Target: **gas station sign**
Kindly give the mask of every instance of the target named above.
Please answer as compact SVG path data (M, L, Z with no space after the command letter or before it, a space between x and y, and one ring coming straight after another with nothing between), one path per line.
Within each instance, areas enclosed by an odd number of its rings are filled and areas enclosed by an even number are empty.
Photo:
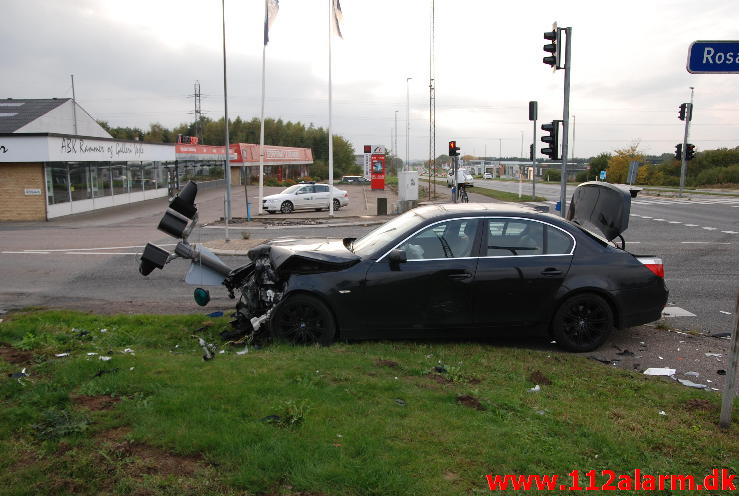
M384 190L385 180L385 154L371 154L371 190Z

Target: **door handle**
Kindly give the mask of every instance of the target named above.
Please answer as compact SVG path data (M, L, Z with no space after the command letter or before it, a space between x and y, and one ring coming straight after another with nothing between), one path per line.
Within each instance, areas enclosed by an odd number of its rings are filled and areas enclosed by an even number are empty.
M447 276L451 279L458 280L466 280L472 278L472 274L468 272L463 272L465 273L458 273L450 274Z
M557 276L562 275L562 271L559 270L555 268L547 268L541 272L541 275L548 276Z

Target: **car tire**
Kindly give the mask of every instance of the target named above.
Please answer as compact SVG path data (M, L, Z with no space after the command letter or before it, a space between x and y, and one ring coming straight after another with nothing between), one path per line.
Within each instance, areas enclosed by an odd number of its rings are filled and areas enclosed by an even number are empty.
M283 202L280 209L281 213L286 214L292 213L294 209L294 205L290 201L286 201L284 202Z
M338 211L341 207L340 201L338 199L334 199L333 202L333 209L334 211Z
M552 333L558 344L566 350L576 352L583 352L595 350L606 341L612 332L614 327L613 311L607 301L602 297L592 293L581 293L568 298L559 307L552 320Z
M329 345L334 341L336 333L336 327L332 313L322 301L315 297L304 294L297 294L289 297L281 301L275 309L270 321L271 334L275 338L297 344L319 344L324 346Z

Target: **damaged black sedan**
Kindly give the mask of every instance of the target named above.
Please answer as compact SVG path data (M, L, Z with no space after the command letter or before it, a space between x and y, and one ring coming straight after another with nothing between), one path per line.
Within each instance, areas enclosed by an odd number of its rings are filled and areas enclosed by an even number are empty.
M584 183L574 192L568 220L525 207L497 204L448 204L424 206L399 216L359 239L273 241L248 251L250 263L232 270L206 249L188 244L187 236L198 218L194 204L197 187L192 182L173 201L158 228L182 240L172 254L149 243L144 253L140 269L144 276L177 256L194 260L186 281L222 284L233 298L239 297L232 324L239 333L269 332L273 336L294 342L328 344L337 339L492 336L497 332L533 331L553 337L565 349L584 352L599 347L613 331L657 320L667 300L662 260L654 255L633 255L626 251L622 233L629 225L630 193L607 183ZM604 237L594 235L585 226L599 229Z

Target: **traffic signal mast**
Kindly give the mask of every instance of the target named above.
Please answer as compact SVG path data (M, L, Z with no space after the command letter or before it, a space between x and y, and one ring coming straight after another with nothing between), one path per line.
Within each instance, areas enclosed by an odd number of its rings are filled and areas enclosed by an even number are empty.
M692 91L691 92L691 103L680 103L678 118L685 122L684 135L683 143L676 146L676 152L675 156L677 160L681 160L680 187L680 196L682 196L685 184L685 180L687 167L687 161L693 159L695 146L688 143L689 127L693 112Z
M459 152L460 148L456 146L456 140L451 140L453 141L449 141L448 151L448 155L452 158L453 162L453 184L454 188L453 193L453 202L457 204L458 190L457 176L458 168L458 160Z

